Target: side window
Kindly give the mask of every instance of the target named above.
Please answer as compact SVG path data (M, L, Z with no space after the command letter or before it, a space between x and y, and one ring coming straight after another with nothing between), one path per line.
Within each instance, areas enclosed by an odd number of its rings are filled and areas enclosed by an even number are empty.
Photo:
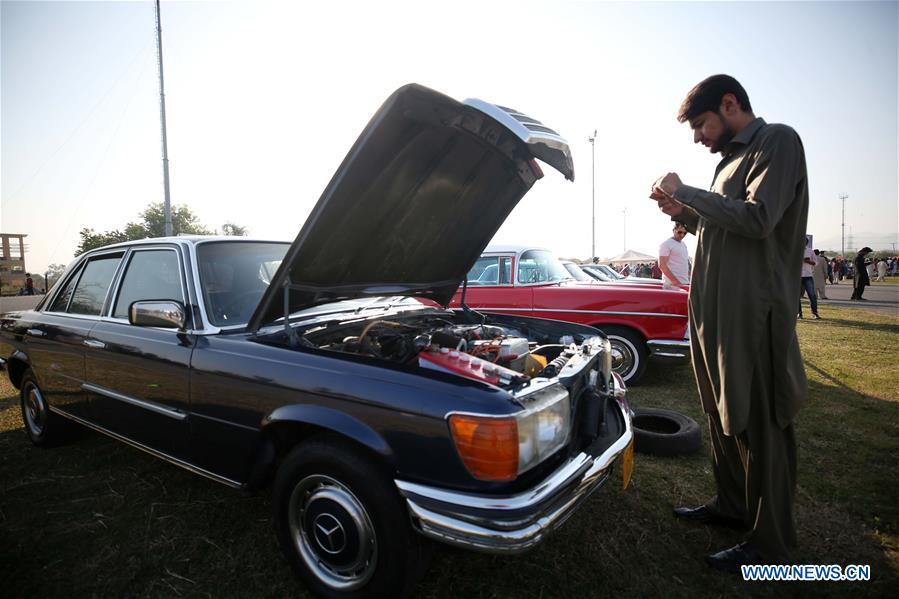
M49 311L54 312L65 312L72 295L75 286L78 281L83 268L77 270L69 279L64 288L60 292L51 306L50 306Z
M100 316L110 284L121 259L121 253L110 256L101 256L88 262L74 290L68 313Z
M478 259L467 275L469 286L498 285L510 284L511 274L511 259L508 257L485 256Z
M468 286L485 285L493 285L498 283L498 261L497 257L480 257L467 274Z
M136 301L147 300L170 300L185 303L182 291L178 254L172 250L144 250L134 252L129 262L122 281L113 313L113 317L127 319L130 304Z

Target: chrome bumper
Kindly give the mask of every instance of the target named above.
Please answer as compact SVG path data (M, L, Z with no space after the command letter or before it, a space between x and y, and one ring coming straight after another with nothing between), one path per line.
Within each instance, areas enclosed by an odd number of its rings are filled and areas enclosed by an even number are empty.
M691 355L691 345L689 337L681 340L651 340L646 342L650 353L649 357L655 360L678 363L686 363L690 361Z
M613 462L631 443L634 437L629 406L620 391L613 401L624 417L625 427L624 433L599 455L592 455L588 450L571 459L543 481L528 491L512 496L484 496L441 489L398 480L394 482L407 503L411 518L416 529L429 538L468 549L501 554L520 553L541 542L551 531L560 526L572 515L582 502L608 478Z

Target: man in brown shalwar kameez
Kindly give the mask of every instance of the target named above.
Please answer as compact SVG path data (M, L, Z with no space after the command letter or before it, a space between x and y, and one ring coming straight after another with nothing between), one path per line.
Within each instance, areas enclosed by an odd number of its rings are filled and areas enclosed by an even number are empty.
M706 557L714 568L736 572L744 564L786 562L796 542L793 512L797 459L793 420L806 397L807 383L796 333L796 289L802 265L809 199L805 158L801 140L793 128L754 117L745 89L732 77L718 74L699 83L684 100L677 119L690 124L695 141L722 155L709 191L683 184L676 173L668 173L654 183L651 195L664 213L685 224L698 238L689 299L690 328L693 364L701 401L708 418L717 496L698 508L676 508L675 515L686 520L749 529L746 542Z

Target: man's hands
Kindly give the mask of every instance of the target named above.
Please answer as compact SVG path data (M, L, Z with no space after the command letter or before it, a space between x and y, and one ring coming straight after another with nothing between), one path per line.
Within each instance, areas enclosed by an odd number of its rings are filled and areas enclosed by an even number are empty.
M678 175L670 172L659 178L653 185L651 191L650 198L656 201L660 210L667 215L673 217L679 216L684 211L684 205L673 197L674 193L679 189L682 183Z

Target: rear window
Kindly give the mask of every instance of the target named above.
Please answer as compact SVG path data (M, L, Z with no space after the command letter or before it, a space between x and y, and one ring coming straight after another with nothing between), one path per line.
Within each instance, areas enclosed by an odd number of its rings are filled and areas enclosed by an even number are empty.
M59 293L51 306L50 306L49 311L56 312L65 312L72 295L75 286L78 281L82 269L80 269L71 276L65 284L65 286Z
M100 316L113 277L121 259L121 254L101 256L90 260L86 266L74 289L68 312L74 314L93 315Z

